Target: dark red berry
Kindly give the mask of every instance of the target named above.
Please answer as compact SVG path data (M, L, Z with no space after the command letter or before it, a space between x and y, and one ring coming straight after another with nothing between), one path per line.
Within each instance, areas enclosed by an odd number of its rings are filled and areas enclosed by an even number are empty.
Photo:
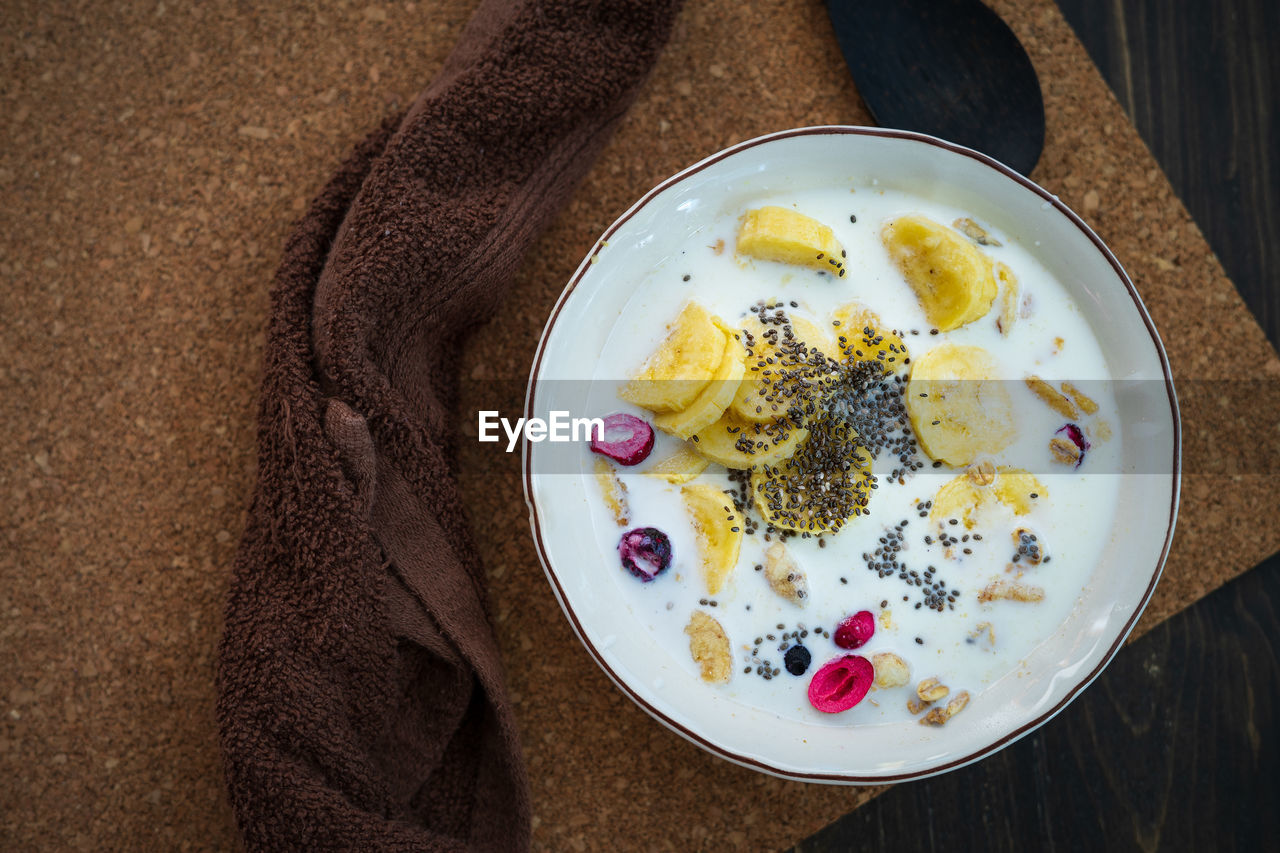
M808 698L816 709L825 713L838 713L852 708L864 698L874 680L874 668L870 661L859 655L845 655L822 666L813 676L808 689Z
M871 612L864 610L851 615L840 623L833 635L833 640L838 647L851 650L859 648L872 638L875 632L875 618Z
M624 466L631 466L642 462L650 453L654 445L655 436L653 428L643 420L627 413L615 413L603 418L603 429L590 440L590 448L593 452L606 456Z
M1075 423L1067 423L1054 434L1066 433L1068 438L1076 445L1080 452L1080 455L1074 467L1079 468L1083 461L1086 453L1092 446L1086 439L1082 430Z
M618 548L623 567L645 583L651 581L668 568L672 561L673 552L669 536L656 528L647 527L630 530L622 535Z

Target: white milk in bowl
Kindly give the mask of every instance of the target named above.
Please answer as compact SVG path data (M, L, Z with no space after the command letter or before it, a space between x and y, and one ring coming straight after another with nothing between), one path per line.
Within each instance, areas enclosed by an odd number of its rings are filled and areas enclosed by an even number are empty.
M628 413L658 427L652 451L637 465L619 465L582 447L580 462L591 510L588 530L630 608L675 666L699 676L698 688L791 719L834 727L919 722L938 726L973 707L986 687L1017 674L1024 657L1058 629L1075 605L1106 542L1088 532L1108 530L1116 501L1121 449L1107 367L1094 335L1066 291L1036 259L1033 248L971 220L969 212L896 191L864 186L761 197L723 213L656 268L636 271L634 294L617 318L595 368L588 415ZM646 366L660 389L669 365L698 357L733 393L691 382L677 402L627 391ZM633 530L670 547L671 561L650 580L626 568L618 543ZM731 342L670 349L673 324L696 314L690 322L714 338L707 320ZM695 508L699 501L723 515L711 524Z

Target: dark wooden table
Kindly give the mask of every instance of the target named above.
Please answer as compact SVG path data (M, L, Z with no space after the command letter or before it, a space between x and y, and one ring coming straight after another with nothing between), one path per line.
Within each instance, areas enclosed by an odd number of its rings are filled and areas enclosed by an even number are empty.
M977 765L930 780L900 785L797 845L796 853L844 850L1270 850L1280 846L1280 564L1279 554L1128 645L1090 689L1039 731ZM1280 342L1280 53L1280 1L1254 0L1057 0L1273 343Z

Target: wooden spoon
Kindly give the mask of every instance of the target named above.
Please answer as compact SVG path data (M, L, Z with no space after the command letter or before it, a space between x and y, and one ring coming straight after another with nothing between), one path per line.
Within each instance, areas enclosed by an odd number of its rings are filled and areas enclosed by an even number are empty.
M1038 79L1028 55L1008 26L980 0L828 0L828 10L838 41L859 92L876 121L883 126L924 132L981 151L1025 175L1033 169L1043 149L1045 130L1044 106Z

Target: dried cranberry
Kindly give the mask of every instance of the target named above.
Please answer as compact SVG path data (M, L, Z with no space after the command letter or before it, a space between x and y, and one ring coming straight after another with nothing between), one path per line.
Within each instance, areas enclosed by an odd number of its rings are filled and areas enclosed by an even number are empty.
M833 641L838 647L850 650L859 648L871 639L875 632L875 618L871 612L863 610L849 616L837 627L833 636Z
M610 458L624 466L636 465L644 460L652 450L655 436L653 428L645 421L635 416L624 413L615 413L603 418L603 429L593 436L590 442L590 449L594 452Z
M1080 455L1074 467L1078 469L1084 460L1086 452L1091 448L1091 444L1087 441L1082 430L1075 423L1068 423L1054 433L1058 434L1066 433L1068 438L1073 442L1080 451Z
M668 568L672 561L672 546L668 536L657 528L645 527L631 530L623 534L618 546L622 566L643 582L651 581Z
M874 666L867 658L857 655L847 655L824 664L814 675L808 687L808 697L812 705L818 710L825 713L838 713L854 707L865 697L874 680Z

